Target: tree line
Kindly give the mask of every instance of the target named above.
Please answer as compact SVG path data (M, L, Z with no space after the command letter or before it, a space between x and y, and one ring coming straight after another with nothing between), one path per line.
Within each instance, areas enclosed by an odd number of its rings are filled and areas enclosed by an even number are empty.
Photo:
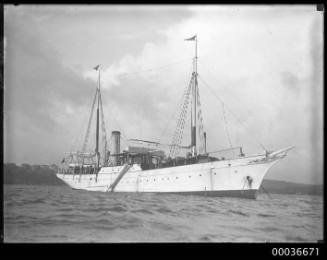
M14 163L6 163L3 167L3 176L4 184L15 184L38 185L63 185L63 182L56 177L55 175L58 169L58 166L54 164L50 165L31 165L27 164L17 165Z

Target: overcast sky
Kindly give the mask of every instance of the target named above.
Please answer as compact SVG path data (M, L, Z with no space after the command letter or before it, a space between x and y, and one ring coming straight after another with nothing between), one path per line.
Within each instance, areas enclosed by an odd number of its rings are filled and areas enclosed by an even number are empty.
M207 134L208 152L229 147L226 128L228 129L233 147L241 145L246 154L263 152L260 143L269 149L278 149L291 145L297 145L286 157L269 171L266 178L308 183L322 183L323 147L322 125L323 87L322 79L323 29L323 13L316 11L316 6L250 6L109 6L45 6L4 6L4 25L5 64L4 75L4 162L39 164L59 163L64 153L80 147L85 132L96 85L96 73L92 68L100 63L102 67L102 96L108 137L111 130L121 130L124 138L136 138L170 143L176 124L180 98L190 79L192 57L194 52L194 44L183 39L198 34L199 86L204 127ZM187 132L182 144L189 143ZM216 97L223 100L225 109Z

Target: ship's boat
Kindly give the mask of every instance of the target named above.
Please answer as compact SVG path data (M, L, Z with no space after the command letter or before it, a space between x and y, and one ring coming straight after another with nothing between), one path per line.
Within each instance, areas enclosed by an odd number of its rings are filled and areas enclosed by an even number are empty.
M98 74L98 82L96 91L93 101L84 141L80 151L67 153L62 161L57 177L73 188L92 191L115 192L144 192L190 194L196 194L210 196L225 196L251 198L256 198L259 189L265 175L272 166L286 156L288 151L294 147L288 147L275 151L265 151L261 153L247 156L243 152L242 147L232 147L215 152L223 152L227 150L237 151L239 155L229 158L212 156L213 152L207 152L207 139L203 127L198 84L197 59L197 35L186 40L195 42L195 55L193 59L193 70L190 81L184 92L179 116L171 144L163 144L145 140L129 139L129 145L121 152L121 131L113 131L111 136L112 146L111 152L108 149L101 95L100 80L100 66L94 67ZM92 119L97 104L96 115L95 152L86 152L86 145L89 137ZM186 114L190 110L191 116L191 141L189 146L182 146L181 142L184 130ZM99 138L100 134L100 118L102 121L103 151L100 152ZM185 151L184 156L180 156L180 150Z

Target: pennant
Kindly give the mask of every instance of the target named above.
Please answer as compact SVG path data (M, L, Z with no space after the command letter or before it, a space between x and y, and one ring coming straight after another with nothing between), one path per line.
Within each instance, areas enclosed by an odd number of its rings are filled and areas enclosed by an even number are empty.
M196 39L196 35L195 35L192 37L184 40L187 41L194 41Z
M100 64L95 67L93 68L96 70L98 70L100 66Z

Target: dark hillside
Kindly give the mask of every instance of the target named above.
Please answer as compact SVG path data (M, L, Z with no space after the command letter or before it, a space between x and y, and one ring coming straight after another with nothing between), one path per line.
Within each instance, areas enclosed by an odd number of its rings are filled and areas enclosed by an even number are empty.
M23 164L19 166L13 163L4 164L3 172L4 174L4 184L15 184L38 185L64 185L64 183L55 176L56 171L58 166L54 165L49 166L47 165L35 165Z
M271 193L288 194L299 194L318 195L323 195L323 186L321 185L314 185L295 183L273 180L264 179L262 183L260 191L264 192L264 190L265 190ZM262 185L263 187L265 189L262 189Z

